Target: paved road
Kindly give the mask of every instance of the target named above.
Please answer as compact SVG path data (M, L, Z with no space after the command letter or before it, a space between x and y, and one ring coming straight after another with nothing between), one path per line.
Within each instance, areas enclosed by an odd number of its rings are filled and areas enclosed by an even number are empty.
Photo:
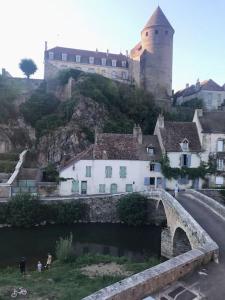
M180 300L192 299L225 300L225 220L220 217L213 212L210 208L206 207L197 199L191 195L191 196L184 192L180 192L177 199L179 202L206 231L211 237L219 246L220 250L220 255L219 264L212 262L207 265L202 267L191 275L187 276L182 280L177 282L171 286L164 289L161 293L157 295L156 299L182 299ZM186 297L181 291L180 297L174 298L168 296L170 292L176 290L180 286L185 287L187 291L193 292L199 296L199 298L192 298L190 294Z

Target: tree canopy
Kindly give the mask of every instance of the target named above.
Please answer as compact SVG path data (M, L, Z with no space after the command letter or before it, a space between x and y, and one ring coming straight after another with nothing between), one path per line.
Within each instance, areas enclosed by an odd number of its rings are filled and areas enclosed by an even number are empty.
M19 66L22 71L27 77L28 78L30 78L30 75L34 74L37 70L37 67L35 63L32 59L22 59L19 65Z

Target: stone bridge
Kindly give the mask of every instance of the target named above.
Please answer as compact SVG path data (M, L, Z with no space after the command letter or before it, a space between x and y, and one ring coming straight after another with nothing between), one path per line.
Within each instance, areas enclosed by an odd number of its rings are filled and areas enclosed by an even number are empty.
M162 244L161 249L162 255L170 259L154 267L141 272L103 289L83 299L84 300L141 300L170 283L177 280L192 271L201 264L205 264L212 260L218 262L218 246L182 206L169 194L165 190L157 189L142 193L150 199L156 199L156 213L166 215L167 224L162 233Z

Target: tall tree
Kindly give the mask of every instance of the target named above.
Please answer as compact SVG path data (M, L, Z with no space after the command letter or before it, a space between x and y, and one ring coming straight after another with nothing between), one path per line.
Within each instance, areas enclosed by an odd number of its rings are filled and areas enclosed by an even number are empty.
M37 68L37 67L33 60L31 59L22 59L19 65L19 66L22 71L27 77L28 78L30 78L30 75L34 74L36 72Z

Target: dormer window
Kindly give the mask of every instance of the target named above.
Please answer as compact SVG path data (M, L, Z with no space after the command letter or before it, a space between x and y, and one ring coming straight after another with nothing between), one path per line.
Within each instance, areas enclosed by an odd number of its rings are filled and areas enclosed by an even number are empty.
M181 144L181 147L183 151L188 151L189 149L189 141L186 139L184 139Z
M106 58L102 58L102 65L105 66L106 64Z
M116 60L112 60L112 67L116 67L117 60L116 62Z
M94 64L94 57L89 57L89 62L90 64Z
M66 53L62 53L62 61L67 61L67 54Z
M49 52L49 60L54 60L54 52Z
M122 61L122 67L126 67L126 61Z
M80 55L76 55L76 62L79 63L81 62L81 56Z
M154 148L152 147L147 147L147 152L150 156L154 155Z

